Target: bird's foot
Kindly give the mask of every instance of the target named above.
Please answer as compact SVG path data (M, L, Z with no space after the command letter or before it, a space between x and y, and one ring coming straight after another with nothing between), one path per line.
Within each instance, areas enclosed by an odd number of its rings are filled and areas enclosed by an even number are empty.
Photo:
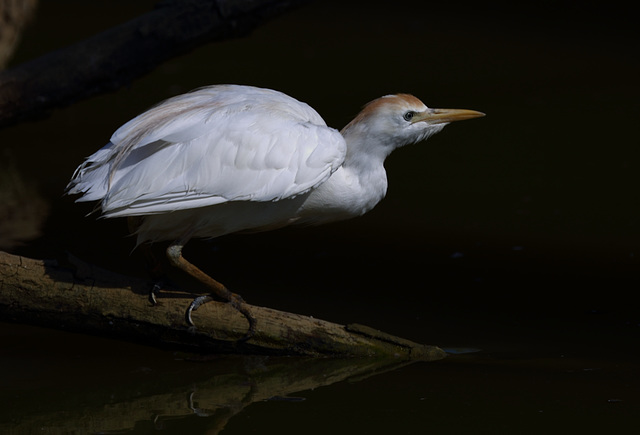
M249 323L249 328L246 334L237 341L247 341L255 335L255 331L256 321L241 296L232 293L228 303L242 314L243 314ZM197 310L199 307L208 302L214 300L213 295L209 294L207 295L199 296L192 301L185 314L185 320L189 326L196 327L191 316L193 311Z
M188 307L185 316L185 321L191 326L195 326L191 317L191 313L196 310L202 305L214 299L211 295L204 295L198 297L194 299Z
M154 306L158 304L156 295L157 295L162 288L163 284L163 283L159 281L154 284L149 293L149 302Z

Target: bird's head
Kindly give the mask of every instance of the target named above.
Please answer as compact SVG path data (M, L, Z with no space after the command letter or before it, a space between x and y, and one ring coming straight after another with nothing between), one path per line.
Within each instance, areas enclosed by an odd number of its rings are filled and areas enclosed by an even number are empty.
M358 143L372 151L371 147L380 148L381 152L387 155L394 149L405 145L419 142L440 131L446 125L451 122L485 116L481 112L463 109L436 109L430 108L417 98L408 94L396 94L381 97L368 103L362 110L341 132L348 143Z

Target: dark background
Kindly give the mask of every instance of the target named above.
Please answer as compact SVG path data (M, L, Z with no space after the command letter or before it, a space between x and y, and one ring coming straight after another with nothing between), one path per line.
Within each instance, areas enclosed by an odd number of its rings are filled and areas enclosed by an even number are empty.
M47 207L41 235L11 251L37 258L62 258L68 253L117 272L144 276L124 221L84 217L93 207L62 196L66 184L82 159L104 145L117 126L164 98L212 83L241 83L277 89L313 106L332 127L342 128L367 101L388 93L407 92L420 97L428 106L476 109L487 113L485 118L453 124L427 142L396 151L386 163L390 186L386 200L363 218L316 228L294 228L256 235L233 235L216 240L189 243L184 255L253 303L339 322L360 322L416 341L445 346L469 346L502 355L576 355L622 363L637 361L640 317L637 305L640 209L638 205L640 63L635 9L617 2L349 2L316 2L268 23L246 38L208 45L169 62L124 89L55 112L50 118L0 131L1 152ZM17 64L91 35L147 11L155 2L42 1L13 61ZM602 425L612 417L603 410Z
M75 205L61 194L76 166L102 145L119 125L162 99L210 83L241 83L278 89L312 105L332 127L342 128L367 100L392 92L411 92L433 107L460 107L485 111L487 118L453 125L427 142L395 152L387 162L390 186L387 197L374 211L360 219L319 228L285 230L263 235L235 236L186 248L193 260L250 300L271 306L282 300L288 310L316 299L329 305L323 314L344 321L341 306L350 301L363 307L357 314L374 316L398 298L417 311L394 321L392 329L417 315L452 308L519 317L522 312L575 314L593 311L627 311L636 281L639 207L636 197L638 158L638 61L631 12L611 3L543 2L531 8L502 3L458 2L454 5L391 4L386 2L319 3L310 5L267 24L246 38L206 46L166 64L117 93L101 96L54 113L51 118L2 131L3 151L50 206L41 237L16 250L35 257L58 257L66 251L122 272L137 273L138 266L124 221L103 221L85 216L93 206ZM96 33L149 9L153 2L114 6L110 3L42 2L14 60L15 64ZM83 18L62 24L70 10L77 10Z

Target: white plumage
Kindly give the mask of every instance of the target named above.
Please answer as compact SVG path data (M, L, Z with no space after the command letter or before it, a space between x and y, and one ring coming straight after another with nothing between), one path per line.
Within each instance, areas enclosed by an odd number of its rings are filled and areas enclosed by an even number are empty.
M320 223L359 215L371 209L386 193L386 176L383 166L384 158L396 147L421 140L438 131L451 119L434 116L433 122L407 122L401 117L408 111L419 113L429 109L417 99L408 95L388 96L370 103L356 119L340 133L327 125L318 113L308 105L277 91L238 85L218 85L204 88L169 99L126 123L115 132L107 145L88 158L76 171L68 187L68 194L84 194L78 201L99 201L104 217L147 216L138 232L138 242L176 239L190 232L192 237L214 237L236 231L278 227L295 222ZM470 117L479 116L479 112L456 111L458 118Z
M337 131L329 128L313 109L278 92L254 88L233 86L215 86L173 98L128 122L116 131L107 146L90 157L76 172L72 192L86 192L82 200L102 199L102 209L107 217L153 214L240 200L271 201L296 196L323 182L343 161L346 149L345 141Z
M308 105L277 91L237 85L218 85L204 88L169 99L126 123L115 132L107 145L89 157L76 171L68 187L68 194L83 194L77 201L99 201L104 217L143 216L137 231L138 242L170 240L177 249L168 253L174 264L181 263L181 247L192 237L214 237L238 231L271 229L295 223L317 224L362 215L372 208L386 195L387 183L384 160L395 148L423 140L442 129L448 122L482 116L481 112L452 109L430 109L415 97L406 94L390 95L372 101L340 132L327 126L319 114Z

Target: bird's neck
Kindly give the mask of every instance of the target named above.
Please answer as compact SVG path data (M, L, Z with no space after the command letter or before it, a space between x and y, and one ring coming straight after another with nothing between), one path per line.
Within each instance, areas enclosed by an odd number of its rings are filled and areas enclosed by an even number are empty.
M347 144L347 153L344 163L330 178L311 193L300 210L297 217L300 223L323 223L351 218L362 215L372 209L386 195L387 185L387 179L384 167L384 161L389 153L382 144L374 142L376 138L369 135L358 134L346 128L342 131Z
M343 167L348 168L360 176L366 178L373 173L384 172L384 161L395 147L396 149L396 144L388 143L389 139L364 128L364 126L360 124L353 125L349 123L341 132L347 144L347 151Z

